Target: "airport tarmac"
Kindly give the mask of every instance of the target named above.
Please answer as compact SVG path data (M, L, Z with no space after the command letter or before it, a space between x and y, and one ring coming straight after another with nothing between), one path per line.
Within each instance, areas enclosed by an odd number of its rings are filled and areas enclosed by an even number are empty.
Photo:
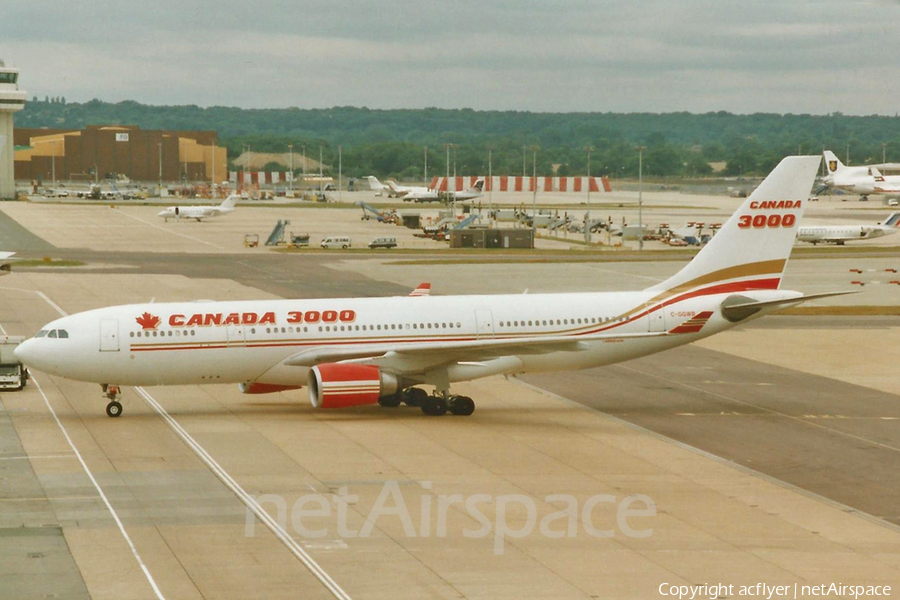
M304 208L280 199L274 202L246 201L239 203L237 213L207 220L202 223L187 219L166 221L156 216L163 206L134 200L111 202L87 201L71 202L51 201L6 203L0 209L36 235L59 248L78 248L117 252L259 253L259 248L245 248L244 235L256 235L262 247L278 220L290 220L285 234L309 234L314 248L327 236L350 236L353 248L364 248L376 237L396 237L399 247L417 250L445 249L447 244L415 236L416 230L364 219L360 208L328 208L315 202ZM738 198L667 191L644 193L644 222L651 231L664 223L676 228L694 220L710 224L723 222L743 201ZM819 202L810 203L803 223L810 225L845 223L874 223L883 220L894 210L875 201L863 202L835 196L823 196ZM607 218L617 225L638 223L637 193L615 192L592 206L592 219ZM585 217L588 208L573 194L546 193L538 201L545 206L566 206L554 210L579 222ZM543 250L583 249L583 234L577 233L539 231L536 247ZM398 199L377 198L370 192L348 192L343 195L343 203L362 201L378 206L404 204ZM439 206L405 204L398 212L419 214L425 224L439 220ZM531 208L531 195L519 193L498 194L506 198L496 206ZM900 246L900 236L894 235L855 243L856 246ZM606 236L603 232L594 234L594 242L614 246L623 244L620 238ZM483 223L488 224L488 201L473 202L473 210L484 214ZM165 199L167 203L212 204L213 200L185 200ZM647 248L670 249L664 243L647 241ZM636 241L626 241L624 247L636 247ZM498 226L513 227L512 223L502 223ZM135 240L141 240L140 248L136 247Z
M455 387L479 403L472 418L425 418L418 409L373 407L331 412L314 411L302 391L262 396L244 396L233 386L189 386L125 391L123 418L106 418L99 387L35 373L35 386L0 396L2 528L0 590L3 597L130 598L524 598L651 597L661 585L841 583L900 586L900 534L895 477L900 443L897 378L891 374L898 346L896 317L773 317L689 347L602 370L526 379L528 384L496 377ZM85 260L85 268L24 269L0 279L0 323L9 334L29 334L64 312L133 301L401 294L427 279L439 294L639 288L678 270L681 260L573 263L433 262L377 256L254 254L231 242L206 251L207 236L159 243L160 231L143 225L128 231L130 247L105 247L81 234L65 237L68 214L5 204L0 208L45 239L45 247L2 218L0 229L39 252ZM517 494L534 505L538 520L566 506L551 494L571 494L580 506L599 493L616 498L593 509L593 524L614 530L611 538L592 537L578 516L575 537L552 538L540 533L501 540L499 555L495 537L464 537L462 529L478 530L480 522L458 501L448 508L446 537L437 537L437 495L491 495L493 503L480 505L494 526L500 496ZM369 537L341 536L337 515L309 517L309 529L326 528L323 539L300 536L288 517L282 528L275 503L260 503L274 521L267 525L246 515L263 493L283 497L289 510L299 496L317 493L330 500L343 487L358 498L347 505L349 529L360 530L387 482L395 482L408 509L416 536L409 536L398 516L379 516ZM895 256L839 256L792 260L786 282L808 292L847 287L851 261L878 274ZM633 530L654 529L648 538L628 537L616 521L615 505L634 493L649 496L657 515L629 518ZM899 286L874 285L855 304L895 306ZM90 213L79 226L116 228L123 218L109 210ZM528 521L522 503L506 516L512 529ZM423 536L423 497L433 509ZM235 221L228 235L238 235L245 221Z

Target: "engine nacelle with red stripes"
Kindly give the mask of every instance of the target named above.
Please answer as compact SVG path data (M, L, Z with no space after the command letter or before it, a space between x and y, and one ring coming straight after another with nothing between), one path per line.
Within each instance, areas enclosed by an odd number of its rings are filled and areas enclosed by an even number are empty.
M325 363L313 367L309 373L309 394L312 405L317 408L338 408L374 404L382 397L394 394L398 391L398 382L395 376L382 372L377 366L339 363Z

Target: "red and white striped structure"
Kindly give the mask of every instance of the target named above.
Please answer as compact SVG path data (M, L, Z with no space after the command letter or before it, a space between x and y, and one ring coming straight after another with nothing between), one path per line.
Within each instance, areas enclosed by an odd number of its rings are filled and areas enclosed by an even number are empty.
M481 178L485 179L484 191L507 192L533 192L537 184L537 191L550 192L557 192L586 193L589 184L592 192L612 192L608 177L547 177L495 176L491 178L475 176L459 176L449 178L449 190L447 177L434 177L428 187L441 191L461 191L472 188L477 180Z
M289 182L292 175L288 172L243 171L229 171L229 181L240 186L245 185L270 185Z

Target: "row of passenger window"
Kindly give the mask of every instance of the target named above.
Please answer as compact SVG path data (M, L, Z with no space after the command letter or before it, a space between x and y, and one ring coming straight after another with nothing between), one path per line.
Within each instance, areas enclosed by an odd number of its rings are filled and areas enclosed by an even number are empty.
M427 329L434 330L438 329L461 328L461 323L444 322L440 323L387 324L367 325L332 325L318 326L318 332L347 331L380 331L395 330L410 329L422 330ZM130 337L149 337L196 336L196 329L186 330L175 329L166 331L130 331ZM310 329L306 326L301 327L267 327L265 331L267 334L276 333L308 333ZM256 328L250 328L249 334L256 334Z
M500 327L506 327L543 326L564 325L603 324L613 322L621 322L626 320L625 317L593 317L589 318L584 318L537 320L529 320L500 321Z

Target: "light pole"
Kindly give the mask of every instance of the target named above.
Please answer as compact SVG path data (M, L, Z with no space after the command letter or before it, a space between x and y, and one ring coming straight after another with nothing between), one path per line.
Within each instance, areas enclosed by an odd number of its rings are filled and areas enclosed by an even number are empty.
M532 178L533 200L533 206L532 217L533 215L532 227L536 234L536 215L537 217L536 208L537 185L536 176L536 153L539 147L535 145L531 148L533 152L533 173Z
M846 145L846 158L845 156L847 166L851 165L850 164L849 153L850 149L850 145L849 141Z
M883 153L882 160L882 170L886 169L886 143L882 143L882 151L883 149L882 155Z
M638 232L639 238L639 250L643 250L643 233L642 210L642 151L647 148L644 146L639 146L636 148L639 152L639 196L638 200L639 216Z
M163 172L162 149L162 142L158 142L158 151L159 173L159 182L158 193L161 198L162 196L161 192L162 190L162 176Z
M426 187L428 184L427 172L428 164L428 160L427 162L428 154L428 148L426 145L424 148L424 174L423 176L425 181Z
M339 156L339 176L338 197L338 201L341 202L342 196L342 148L339 144L338 148Z
M523 179L526 175L526 153L528 148L527 146L523 146Z
M591 203L590 205L591 197L591 189L592 185L591 172L591 153L595 148L592 146L587 146L584 148L587 153L587 179L588 183L587 196L587 213L585 225L585 230L584 234L586 243L591 244Z
M445 143L446 157L446 178L445 180L446 184L446 188L445 192L449 200L449 190L450 168L450 149L453 144ZM455 212L455 203L452 208Z
M215 164L216 160L216 145L217 143L215 139L213 142L212 156L211 181L212 188L211 190L213 199L217 198L216 189Z
M488 146L489 157L489 161L488 178L485 184L488 188L489 196L489 222L492 229L493 225L492 193L492 150L495 148L492 146Z
M306 168L307 162L306 149L305 144L302 148L303 160L303 174L305 180L305 178L307 173Z
M293 196L293 169L294 171L293 154L292 150L294 145L290 144L289 143L290 163L289 189L291 192L291 196Z
M453 166L454 188L454 192L455 190L455 180L457 175L456 164L456 147L454 144L453 149Z

